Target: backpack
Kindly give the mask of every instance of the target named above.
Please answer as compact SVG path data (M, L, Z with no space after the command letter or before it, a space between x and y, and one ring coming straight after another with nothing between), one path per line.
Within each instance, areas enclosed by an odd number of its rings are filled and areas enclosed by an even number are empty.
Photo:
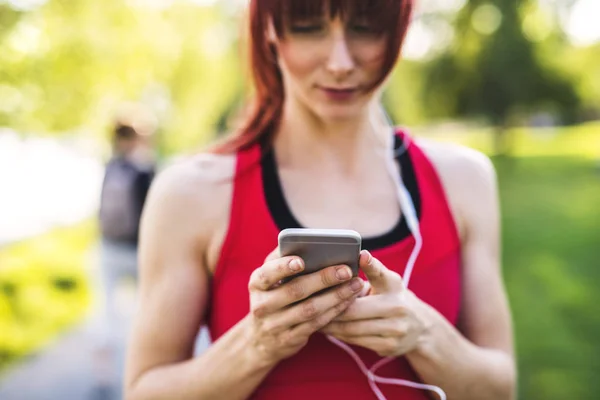
M102 236L115 241L136 242L138 234L142 203L138 198L138 193L136 193L136 185L142 172L132 163L124 159L115 159L110 161L106 168L100 203L100 212L99 216Z

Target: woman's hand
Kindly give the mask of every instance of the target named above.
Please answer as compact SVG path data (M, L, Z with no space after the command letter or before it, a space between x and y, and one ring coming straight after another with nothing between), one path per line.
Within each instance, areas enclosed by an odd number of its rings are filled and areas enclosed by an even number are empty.
M276 363L295 354L306 344L310 335L324 327L347 308L361 292L364 282L359 278L352 279L351 269L347 266L333 266L314 273L298 277L284 284L280 284L281 280L295 275L304 269L303 261L297 257L287 257L279 258L277 249L270 255L262 266L254 271L249 281L250 303L250 313L247 318L249 323L251 343L261 359L268 363ZM328 287L332 289L319 293Z
M359 298L343 313L336 318L321 331L347 343L371 349L381 356L400 356L415 350L423 341L431 325L431 308L419 299L410 291L406 289L400 275L388 269L367 251L362 251L360 257L360 267L368 278L370 288L364 297Z

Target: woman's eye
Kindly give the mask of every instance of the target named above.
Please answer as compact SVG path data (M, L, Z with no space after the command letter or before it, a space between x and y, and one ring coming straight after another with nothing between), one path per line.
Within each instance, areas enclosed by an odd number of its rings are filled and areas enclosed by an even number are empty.
M379 30L372 24L358 23L354 23L356 24L351 24L349 27L351 31L358 34L362 34L375 35L379 33Z
M303 34L317 33L321 32L324 28L325 27L321 24L295 24L290 27L290 30L292 33Z

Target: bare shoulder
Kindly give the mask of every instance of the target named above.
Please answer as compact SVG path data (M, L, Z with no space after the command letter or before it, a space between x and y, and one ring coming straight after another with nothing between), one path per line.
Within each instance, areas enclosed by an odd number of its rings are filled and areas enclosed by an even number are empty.
M170 201L163 205L170 209L188 202L194 204L206 206L212 203L218 204L217 198L226 193L228 188L232 185L235 168L235 155L218 155L202 153L173 163L160 172L155 181L150 194L154 197L164 198Z
M155 196L168 196L172 200L189 200L206 202L214 199L214 195L232 184L235 171L235 155L219 155L202 153L172 163L159 173L154 183L152 191Z
M236 159L235 155L219 155L202 153L173 163L160 172L154 182L149 194L143 222L154 221L160 225L177 225L178 235L191 235L203 244L208 244L216 232L220 230L222 225L228 223L228 219L232 194Z
M460 144L436 141L431 139L420 138L416 140L420 147L434 164L440 173L450 172L453 174L460 174L454 178L460 179L462 176L466 181L475 178L483 183L493 184L495 179L495 172L494 167L490 159L484 154L478 151Z
M460 232L462 236L470 222L478 219L480 215L485 213L492 214L497 213L497 181L495 169L489 157L478 151L459 144L435 141L431 139L418 138L417 143L431 161L440 177Z

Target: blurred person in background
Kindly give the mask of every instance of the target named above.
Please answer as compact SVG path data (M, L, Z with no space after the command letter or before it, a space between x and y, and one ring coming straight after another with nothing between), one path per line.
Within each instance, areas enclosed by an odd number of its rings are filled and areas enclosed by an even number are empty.
M150 186L155 174L156 163L152 143L153 126L147 123L148 119L141 108L126 107L117 117L112 130L112 156L106 165L101 194L99 217L101 234L100 255L100 271L102 291L104 301L102 337L95 352L95 372L99 381L95 396L99 399L107 399L114 395L117 380L116 371L118 367L117 356L119 311L115 296L118 286L126 279L137 283L137 262L139 227L142 212Z
M324 1L320 0L251 0L250 5L250 53L257 100L243 128L210 151L168 168L154 183L143 218L140 240L140 300L128 349L124 390L127 399L375 399L429 399L429 393L408 387L379 384L379 390L344 351L327 340L326 333L348 344L370 368L385 356L392 357L376 374L442 387L450 399L513 399L516 379L510 314L501 275L499 249L499 212L495 174L491 161L481 154L458 146L414 140L404 129L391 129L382 112L381 90L398 58L412 13L413 0ZM281 281L305 268L302 259L280 256L276 248L279 230L302 227L355 229L364 237L360 260L361 276L353 279L347 266L334 266L281 285ZM407 289L402 278L415 243L397 198L398 172L414 202L424 244ZM194 359L194 340L202 324L207 324L214 344ZM395 172L390 174L392 143L397 152Z

